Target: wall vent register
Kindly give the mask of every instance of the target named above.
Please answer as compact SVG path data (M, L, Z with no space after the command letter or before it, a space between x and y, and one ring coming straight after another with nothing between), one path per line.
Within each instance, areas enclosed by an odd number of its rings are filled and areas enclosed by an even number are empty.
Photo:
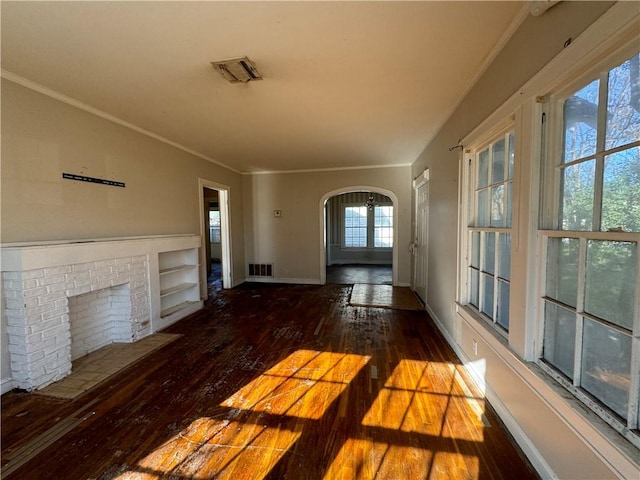
M273 277L273 264L249 264L249 275L256 277Z

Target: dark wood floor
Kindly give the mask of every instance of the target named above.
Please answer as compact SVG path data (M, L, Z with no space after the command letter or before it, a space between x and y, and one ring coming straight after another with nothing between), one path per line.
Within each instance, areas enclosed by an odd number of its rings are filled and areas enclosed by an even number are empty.
M536 478L435 327L424 312L348 306L350 286L277 286L260 284L216 292L204 309L164 331L184 335L81 397L68 401L12 391L2 397L2 462L4 479L252 479L521 479Z
M372 265L348 264L346 265L332 265L326 267L326 283L333 284L357 284L392 285L392 265Z

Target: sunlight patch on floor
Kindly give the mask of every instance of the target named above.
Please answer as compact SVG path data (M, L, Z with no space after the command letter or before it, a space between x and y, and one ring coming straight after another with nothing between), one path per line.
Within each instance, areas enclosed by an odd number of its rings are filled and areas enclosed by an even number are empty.
M268 412L275 415L284 415L310 419L320 419L328 407L343 391L368 361L371 357L352 354L298 350L235 393L220 405L245 410Z

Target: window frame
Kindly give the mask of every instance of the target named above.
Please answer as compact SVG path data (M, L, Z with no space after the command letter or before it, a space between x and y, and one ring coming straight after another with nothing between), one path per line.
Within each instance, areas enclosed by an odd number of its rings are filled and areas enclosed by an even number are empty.
M381 251L393 251L393 244L388 247L375 247L375 207L391 207L392 209L390 218L393 223L395 215L393 209L394 206L392 202L383 202L377 203L373 209L369 209L365 205L358 203L343 203L340 205L342 222L341 231L341 247L343 250L356 251L372 250ZM351 207L366 208L367 217L366 226L366 246L346 246L346 210ZM391 225L391 240L393 243L395 229L394 225Z
M514 216L512 226L511 318L508 339L499 335L480 318L462 304L465 278L462 268L467 242L463 220L466 206L463 199L466 181L463 150L458 154L458 228L456 302L451 311L457 320L450 329L441 328L450 340L480 386L486 384L486 371L482 357L490 356L493 362L506 367L537 395L562 423L570 426L578 439L591 449L608 468L622 478L635 476L640 466L637 456L638 448L627 440L541 369L536 361L542 332L542 325L538 317L543 252L540 228L550 228L542 223L546 220L550 203L540 201L554 191L554 185L549 185L546 161L549 144L549 115L543 116L550 93L571 83L587 69L630 45L637 45L637 23L640 17L636 7L624 2L617 2L590 27L572 41L570 48L564 49L492 112L487 114L457 145L474 145L479 138L511 116L515 117L516 135L516 161L514 177L519 188L515 189L513 199ZM496 405L503 420L513 426L517 441L536 459L539 455L535 448L527 449L529 442L526 433L520 434L517 420L502 404L501 396L488 387L486 397ZM550 476L555 474L544 461L535 462L536 468Z
M539 367L606 423L638 448L640 448L640 232L601 231L604 166L606 156L634 145L640 148L640 142L633 142L625 145L607 149L605 143L605 133L600 130L606 128L606 105L597 109L596 153L564 163L564 116L563 103L567 98L599 78L599 99L608 99L604 94L608 88L607 74L639 51L636 43L625 43L614 51L600 58L549 94L542 112L548 120L546 127L546 139L541 139L547 155L539 160L542 173L540 224L537 231L539 255L538 266L538 284L536 306L538 327L535 356L535 362ZM631 338L630 379L629 394L626 420L620 417L602 401L581 387L582 347L585 341L582 337L585 320L593 321L606 327L626 333L624 329L585 311L584 302L586 291L587 247L589 241L631 242L636 244L635 285L633 303L635 312L631 330L628 334ZM562 229L562 171L568 166L585 162L595 159L592 223L591 230L574 230ZM566 305L546 295L549 241L558 238L575 239L579 241L577 300L575 307ZM572 379L568 377L557 367L544 359L545 307L548 303L558 305L568 311L575 313L576 323L574 362Z
M459 202L460 206L459 223L460 228L458 257L459 271L457 302L458 306L485 325L504 342L508 344L509 330L498 323L497 315L498 303L498 291L500 282L504 280L499 277L500 265L499 247L501 235L511 235L510 264L512 259L514 228L517 224L514 200L517 188L518 164L516 115L509 115L501 121L495 122L492 127L486 127L471 142L470 146L466 148L461 156L461 178L459 190ZM479 166L478 157L480 153L491 147L502 139L507 139L511 133L514 140L513 151L515 156L511 178L505 177L502 182L491 183L491 168L488 169L488 184L481 188L490 192L494 185L513 185L511 198L512 206L510 225L492 227L490 215L486 226L476 226L477 179ZM493 292L492 315L490 316L483 312L482 298L484 293L483 283L479 280L483 276L482 254L488 232L495 235L493 275ZM472 305L471 292L471 280L473 237L474 233L480 233L480 255L478 259L478 306ZM507 168L509 149L505 141L505 172ZM511 296L512 275L510 271L508 282ZM512 317L512 303L509 299L509 309L508 318Z

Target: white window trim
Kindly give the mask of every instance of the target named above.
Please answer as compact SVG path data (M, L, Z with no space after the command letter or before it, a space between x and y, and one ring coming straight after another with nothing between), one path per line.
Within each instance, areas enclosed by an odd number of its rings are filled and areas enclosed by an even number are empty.
M340 205L341 211L341 219L342 223L341 228L341 249L351 251L349 252L366 251L378 251L382 252L387 251L392 251L394 247L374 247L374 238L375 224L373 210L367 209L367 245L352 247L346 245L345 235L346 225L346 207L363 207L363 205L359 203L343 203ZM389 206L393 208L393 203L389 202L383 202L381 203L376 203L376 206ZM395 226L391 226L393 233L395 230ZM395 220L395 210L392 219ZM391 240L395 240L393 235Z
M516 167L515 176L519 177L519 194L514 193L514 207L519 209L512 222L512 286L516 283L513 273L520 271L524 277L529 272L540 272L542 268L542 243L538 237L538 220L540 214L549 215L540 209L540 169L534 160L543 157L541 123L542 103L548 100L546 94L568 84L604 58L610 57L630 44L637 44L637 32L640 13L633 2L618 2L613 6L541 70L473 130L461 143L467 145L477 142L479 137L512 115L516 115ZM535 279L527 281L517 300L522 300L522 318L526 320L518 331L511 322L508 346L489 329L483 328L481 323L458 303L456 310L465 323L523 380L594 453L606 465L621 478L636 478L640 467L636 451L593 413L585 411L577 400L568 400L550 379L539 374L529 361L534 360L541 346L539 341L542 328L537 315L539 293L542 287L542 274ZM520 436L516 427L516 440L536 465L553 475L543 458L523 432ZM466 188L464 176L459 181L459 226L463 212L462 193ZM459 227L458 272L461 268L461 252L467 252ZM507 424L514 422L506 408L503 412ZM461 152L459 172L463 171L464 156ZM456 294L459 300L461 279L459 275ZM525 251L523 259L513 255L516 251ZM512 288L511 306L517 302ZM496 396L494 401L499 405L500 399ZM486 396L493 397L489 388ZM522 170L518 175L518 164Z
M549 238L577 238L583 243L589 240L602 240L635 242L637 246L635 303L636 307L636 314L633 320L632 332L640 333L640 285L637 281L640 277L640 233L622 232L581 231L560 230L559 208L560 198L559 194L561 178L558 157L562 154L563 136L563 111L562 104L567 97L599 77L601 83L605 77L598 72L610 71L639 51L637 42L624 43L597 62L593 62L570 82L555 91L549 97L544 109L549 118L547 129L550 136L548 143L548 158L542 159L545 184L549 186L544 192L541 222L543 226L551 229L538 231L539 252L540 250L538 308L541 313L545 305L547 243ZM543 344L544 326L541 318L535 359L544 371L564 386L628 440L640 449L640 437L627 428L627 422L637 431L639 410L637 389L640 378L640 338L632 336L631 381L629 395L629 417L627 421L620 421L598 402L592 399L577 386L572 385L552 367L543 361ZM602 195L602 184L596 181L594 196ZM575 336L580 336L582 321L577 324L578 332ZM583 309L580 300L575 309L579 312ZM594 212L595 217L600 219L600 213ZM577 370L581 360L577 358ZM600 147L597 155L602 155ZM583 288L579 285L578 291Z
M458 277L457 302L468 314L485 323L487 327L492 329L508 342L509 333L497 325L497 321L485 315L480 309L476 310L470 303L469 286L469 254L470 248L469 233L475 231L501 233L510 233L512 237L512 251L513 249L513 222L517 212L512 211L512 227L486 227L469 226L469 221L475 212L470 209L471 197L477 189L470 183L475 182L477 168L475 158L478 153L509 132L515 130L515 115L512 114L469 141L470 146L466 148L461 156L459 169L460 175L458 233ZM516 134L514 172L512 178L512 191L515 196L517 180L518 147L519 141ZM498 292L494 290L494 310L495 312ZM505 162L508 162L508 152L505 152ZM510 319L512 306L510 301ZM515 205L513 197L511 205ZM498 255L497 249L494 254Z

